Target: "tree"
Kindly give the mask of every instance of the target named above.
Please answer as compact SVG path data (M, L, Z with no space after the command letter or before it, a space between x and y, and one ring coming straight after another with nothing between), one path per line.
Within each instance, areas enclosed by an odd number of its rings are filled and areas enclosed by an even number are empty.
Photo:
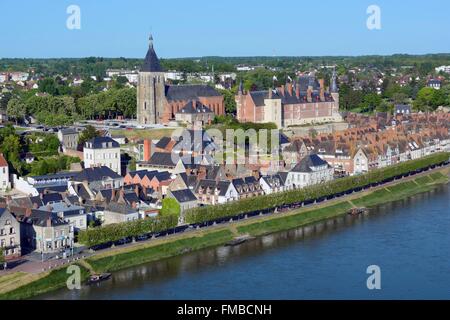
M6 263L4 262L6 261L5 258L4 252L3 248L0 248L0 264Z
M236 106L235 95L233 91L231 90L220 90L220 93L223 95L224 99L225 110L227 114L235 114L236 112Z
M174 215L179 216L181 209L179 203L173 198L164 198L162 202L162 208L160 212L161 216L165 216Z
M436 90L432 88L427 87L423 87L418 93L416 99L414 103L414 107L416 110L423 111L429 111L433 110L433 105L435 92Z
M8 102L7 111L8 116L14 118L17 126L19 120L23 118L25 116L26 112L26 107L24 103L18 99L17 98L13 98Z
M408 95L404 93L401 92L397 92L393 94L392 99L394 104L404 104L408 102Z

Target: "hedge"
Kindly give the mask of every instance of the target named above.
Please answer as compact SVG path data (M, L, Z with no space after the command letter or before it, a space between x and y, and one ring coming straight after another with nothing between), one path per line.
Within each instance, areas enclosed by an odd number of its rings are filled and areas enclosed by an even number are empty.
M80 231L78 235L78 242L79 242L90 247L131 237L135 237L150 233L155 233L167 230L176 227L178 222L178 218L175 214L156 218L150 218L121 223L107 225L102 227L94 228Z
M409 161L383 168L374 170L364 175L354 176L333 180L329 182L301 189L291 190L279 193L250 198L245 199L220 205L200 207L187 210L185 214L185 219L187 223L193 224L216 220L222 218L231 217L243 214L270 209L285 205L298 204L310 200L319 199L348 192L383 182L384 181L419 170L443 163L449 161L450 153L437 153L418 159Z

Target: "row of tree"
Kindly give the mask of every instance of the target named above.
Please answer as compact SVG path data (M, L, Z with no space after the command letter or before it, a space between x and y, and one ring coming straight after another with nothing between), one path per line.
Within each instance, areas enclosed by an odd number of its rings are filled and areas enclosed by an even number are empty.
M103 92L90 94L86 96L76 99L69 95L60 96L44 95L46 96L33 95L23 99L16 97L10 99L7 105L7 114L18 123L24 119L28 115L36 118L38 122L49 126L68 125L80 119L111 118L122 115L128 118L135 118L136 110L136 89L132 88L124 88L122 89L112 89Z

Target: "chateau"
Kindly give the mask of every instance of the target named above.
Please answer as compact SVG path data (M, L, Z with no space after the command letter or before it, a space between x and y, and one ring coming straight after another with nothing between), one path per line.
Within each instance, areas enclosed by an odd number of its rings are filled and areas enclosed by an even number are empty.
M264 91L256 91L245 93L241 84L236 98L237 108L237 119L241 122L247 122L262 123L273 122L280 128L299 125L330 122L339 122L343 120L339 112L339 95L336 83L336 74L334 71L330 90L326 89L323 79L317 81L314 76L302 76L298 78L298 82L295 81L287 83L278 88Z
M154 48L152 35L149 40L149 48L142 67L139 73L137 91L137 121L141 124L165 124L175 119L175 115L182 109L193 101L198 101L203 105L207 107L216 115L224 115L225 112L223 96L213 88L207 85L168 85L165 81L165 74Z

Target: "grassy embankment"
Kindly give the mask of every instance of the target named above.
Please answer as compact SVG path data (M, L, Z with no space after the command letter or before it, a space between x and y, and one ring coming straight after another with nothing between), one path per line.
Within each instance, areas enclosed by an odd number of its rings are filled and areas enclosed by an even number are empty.
M67 266L49 272L37 275L33 275L37 280L33 278L32 282L26 284L22 286L17 286L13 289L0 294L0 299L12 299L17 300L22 299L26 299L65 287L69 275L67 273ZM27 274L21 273L15 273L0 277L0 285L2 282L11 284L11 280L16 281L28 276ZM81 274L81 279L82 281L86 280L89 275L88 270L80 266Z
M406 198L410 196L431 190L439 185L449 181L448 174L450 169L444 169L440 171L376 190L369 190L362 193L354 194L343 200L332 200L310 208L302 208L286 213L281 216L267 216L256 220L247 220L224 226L220 226L207 230L201 230L189 235L178 235L165 239L159 239L146 243L139 244L130 247L118 248L100 253L81 262L83 277L87 278L89 269L98 272L114 271L141 264L180 255L188 251L193 251L224 244L235 236L246 234L258 236L296 228L331 218L346 214L351 207L369 207ZM67 279L66 269L62 268L46 274L37 280L14 289L6 293L0 292L0 299L24 299L64 287ZM0 277L0 291L2 287L2 283L12 282L5 277L24 277L24 274Z

